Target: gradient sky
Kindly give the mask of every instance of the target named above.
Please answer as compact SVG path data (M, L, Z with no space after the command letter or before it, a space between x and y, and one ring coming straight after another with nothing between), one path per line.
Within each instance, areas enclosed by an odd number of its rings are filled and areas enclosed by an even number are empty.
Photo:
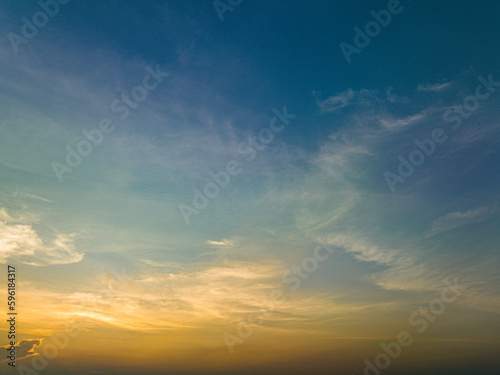
M500 2L403 0L387 26L347 62L339 45L343 42L354 45L355 27L362 29L374 18L369 12L387 9L387 1L284 1L245 0L219 17L211 1L70 1L15 52L10 40L40 8L36 1L4 1L0 5L0 258L5 280L8 265L16 266L18 310L18 365L29 367L53 338L74 321L79 331L40 373L60 375L171 374L363 374L365 357L372 361L382 351L380 343L395 341L400 331L409 331L415 340L382 374L498 374L500 346L499 206ZM446 278L467 287L421 334L408 322L411 315L441 295ZM82 131L96 130L103 119L109 119L114 129L59 181L52 163L65 163L68 146L75 150L84 138ZM409 177L389 188L384 172L397 173L401 155L405 159L438 128L447 136ZM241 169L220 192L186 222L179 207L193 206L193 197L234 159ZM126 115L115 103L141 84L151 69L165 72L157 86ZM295 117L250 159L249 140L258 135L283 108ZM333 252L299 283L290 282L294 268L312 255L320 243ZM266 311L265 319L230 353L224 334L236 336L249 315ZM474 108L455 130L451 117L464 101ZM282 291L286 299L270 312L268 307L274 290ZM498 82L479 91L486 99L471 102L483 80ZM2 348L0 374L18 374L7 366ZM8 344L6 325L1 325L0 345ZM0 298L7 299L6 282Z

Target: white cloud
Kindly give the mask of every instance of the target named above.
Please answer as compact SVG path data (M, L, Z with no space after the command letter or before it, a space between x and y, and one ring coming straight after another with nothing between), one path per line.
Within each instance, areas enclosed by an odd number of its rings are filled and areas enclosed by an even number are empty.
M171 263L156 262L156 261L148 259L140 259L140 261L150 266L155 267L159 267L163 268L167 267L171 265Z
M29 308L24 312L28 320L32 315L48 324L43 326L56 330L60 328L61 321L72 319L83 321L86 328L108 325L139 331L203 327L210 321L222 323L234 320L249 312L259 311L266 307L270 300L271 291L279 286L284 269L279 262L253 262L225 261L221 264L205 265L204 269L189 269L173 273L161 271L130 275L125 288L103 288L102 279L114 278L112 275L101 275L83 286L84 290L69 294L44 290L38 290L25 297L27 306L48 306L42 313L38 307ZM138 320L137 316L148 316L147 320ZM51 311L57 311L57 320L53 315Z
M390 118L382 118L380 121L383 128L390 130L399 130L406 127L410 126L414 124L420 120L426 117L427 111L422 111L419 113L414 115L410 115L406 117L398 119Z
M1 220L6 221L13 221L12 217L8 214L6 209L4 208L0 208L0 222Z
M320 108L322 112L332 112L336 111L356 102L362 101L368 98L374 98L374 93L371 91L366 89L362 89L358 91L349 88L343 92L339 93L335 95L331 96L324 100L320 100L318 96L322 93L318 91L313 91L312 94L316 97L317 103Z
M51 201L45 198L32 194L24 192L17 192L12 195L15 197L24 197L36 200L42 201L48 203L52 203Z
M3 207L0 211L0 263L5 264L9 258L15 259L22 263L35 266L44 266L54 264L66 264L80 262L84 255L75 250L73 239L74 235L57 234L50 244L45 244L31 225L22 224L15 222L7 213Z
M229 240L225 239L221 240L223 241L217 241L207 240L206 242L211 245L216 246L229 246L233 245L233 242Z
M417 88L417 91L432 91L436 92L437 91L441 91L445 89L451 85L451 82L444 82L446 83L430 84L429 83L423 84L419 84Z
M32 306L25 311L26 320L36 316L43 324L38 323L51 333L60 329L63 322L75 319L77 324L89 329L110 326L135 331L150 331L208 329L212 326L227 325L231 328L252 313L266 314L262 329L275 329L277 324L284 324L283 329L290 330L305 329L302 325L306 322L316 322L367 308L359 303L335 300L344 293L324 293L311 295L302 291L293 292L282 286L282 275L287 270L280 262L274 261L259 262L225 261L220 264L207 264L201 269L186 269L182 272L170 273L161 271L133 275L124 289L104 288L98 277L83 286L88 291L75 293L54 292L31 287L32 293L25 297L27 306ZM272 295L276 290L281 290L285 296L284 302L272 304ZM137 316L148 316L148 319L137 319ZM42 311L37 307L41 305L46 306ZM57 311L55 319L53 311Z
M383 249L377 246L369 244L362 239L354 238L354 236L342 235L328 235L328 243L332 245L342 247L347 253L351 253L356 259L367 262L374 262L381 265L398 266L408 265L412 264L412 260L409 257L405 258L397 251L389 249Z
M436 219L431 223L431 227L428 235L430 236L434 235L459 227L467 225L472 223L476 223L484 220L492 214L493 214L494 210L489 210L485 207L479 207L481 208L472 209L468 211L464 212L453 212L445 215Z
M409 101L409 99L405 97L402 97L392 92L393 88L391 86L387 91L387 100L391 103L408 103Z

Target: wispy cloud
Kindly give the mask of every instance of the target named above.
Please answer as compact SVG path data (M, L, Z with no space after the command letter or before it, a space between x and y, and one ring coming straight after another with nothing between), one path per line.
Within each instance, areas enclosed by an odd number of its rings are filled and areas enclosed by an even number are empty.
M140 261L150 266L155 267L159 267L163 268L167 267L171 265L170 263L161 262L157 262L153 260L147 259L141 259Z
M348 253L352 254L358 260L366 262L373 262L381 265L392 266L410 266L413 262L411 257L405 256L399 251L391 249L384 249L378 246L367 243L365 240L342 234L331 236L329 236L328 243L332 245L337 246L343 249Z
M453 82L447 82L443 83L435 83L437 84L423 83L419 84L417 88L417 91L430 91L437 92L442 91L451 86Z
M277 262L256 262L226 261L221 263L207 264L201 269L199 265L173 273L149 269L147 273L131 274L125 288L103 289L101 280L114 276L104 274L99 277L95 277L79 291L70 293L52 291L31 286L35 292L26 298L25 319L32 318L43 322L43 328L57 331L64 322L74 319L83 323L85 327L91 328L109 326L134 331L156 331L191 328L203 329L207 324L224 323L236 319L239 314L257 311L268 303L271 289L279 286L284 268ZM148 314L149 320L137 320L137 315ZM46 306L47 313L40 311L40 306ZM57 320L52 312L57 310Z
M398 94L393 93L393 88L391 87L390 86L386 93L387 97L387 100L391 103L408 103L409 101L410 100L406 97L397 95Z
M312 93L315 98L317 103L319 107L322 112L334 112L338 110L348 106L354 103L362 101L368 99L374 99L374 92L366 89L362 89L358 91L353 90L352 88L348 88L348 89L340 93L331 96L326 99L322 100L318 97L322 94L320 91L313 91Z
M51 201L45 198L38 196L34 194L23 192L17 192L12 195L14 197L18 197L18 196L23 198L23 197L36 200L42 201L48 203L52 203Z
M392 130L400 130L409 126L413 125L422 119L426 117L427 111L421 111L420 113L397 119L395 118L383 118L380 120L381 124L385 129Z
M477 223L487 219L487 218L494 213L495 209L489 209L486 207L480 207L464 212L455 212L449 213L432 221L428 235L431 236L435 235L460 227L468 225L473 223Z
M217 241L207 240L206 242L211 245L216 246L229 246L233 245L233 241L227 240L228 239L224 239L221 241Z

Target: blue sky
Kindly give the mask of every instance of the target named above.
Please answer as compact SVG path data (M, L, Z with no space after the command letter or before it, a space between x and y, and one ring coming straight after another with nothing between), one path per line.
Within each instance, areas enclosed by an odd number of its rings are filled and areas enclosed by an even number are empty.
M348 63L339 46L342 41L355 46L355 26L363 30L374 19L370 12L386 10L389 2L335 1L243 1L220 20L211 1L96 1L60 3L58 13L15 53L8 34L22 35L23 17L31 20L41 7L31 0L0 4L0 238L2 263L17 265L25 292L24 313L31 321L20 328L21 339L46 341L72 318L86 328L50 365L54 374L65 369L73 374L122 373L119 366L128 363L134 372L146 357L152 374L167 364L175 371L238 371L251 366L288 372L287 362L306 366L317 355L318 374L344 369L362 374L364 358L375 355L381 341L408 327L408 316L445 287L444 279L457 277L468 289L394 368L404 370L431 352L444 358L454 351L486 372L492 365L483 345L498 348L498 339L492 333L499 323L498 255L499 127L500 78L498 49L500 5L493 1L400 1L400 12ZM236 349L241 357L229 354L223 332L235 332L242 315L260 310L272 288L285 288L289 300ZM310 255L321 240L336 249L295 291L289 291L282 275ZM113 129L59 181L52 163L65 163L68 147L74 150L86 139L81 132L96 129L105 118ZM193 206L193 196L214 181L209 174L224 171L230 161L236 161L240 171L202 208L185 220L178 205ZM122 118L111 106L146 81L156 86ZM401 157L407 160L416 149L425 158L409 176L390 186L383 173L397 175ZM241 151L273 121L282 131L266 131L273 139L251 160ZM443 139L426 156L415 144L431 138L437 128ZM109 285L116 272L126 275L126 286L118 291ZM176 355L162 357L142 348L147 344L166 351L178 348ZM72 365L71 358L90 355L97 359L88 365ZM135 362L119 355L132 348L139 352ZM453 130L458 109L462 111L461 126ZM289 113L286 124L275 113ZM156 81L150 70L165 74ZM457 347L439 343L453 339ZM95 342L95 353L84 348ZM136 316L150 316L149 320L137 321ZM87 299L95 301L89 313ZM31 363L31 356L18 363Z

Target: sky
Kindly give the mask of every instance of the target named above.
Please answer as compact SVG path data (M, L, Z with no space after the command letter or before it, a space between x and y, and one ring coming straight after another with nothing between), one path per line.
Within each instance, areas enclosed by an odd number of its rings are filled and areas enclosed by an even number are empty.
M20 0L0 3L0 255L4 322L0 330L0 374L98 375L181 374L497 374L500 367L499 200L500 4L496 1L388 1L202 0L132 1ZM8 265L15 268L15 368L9 365Z

